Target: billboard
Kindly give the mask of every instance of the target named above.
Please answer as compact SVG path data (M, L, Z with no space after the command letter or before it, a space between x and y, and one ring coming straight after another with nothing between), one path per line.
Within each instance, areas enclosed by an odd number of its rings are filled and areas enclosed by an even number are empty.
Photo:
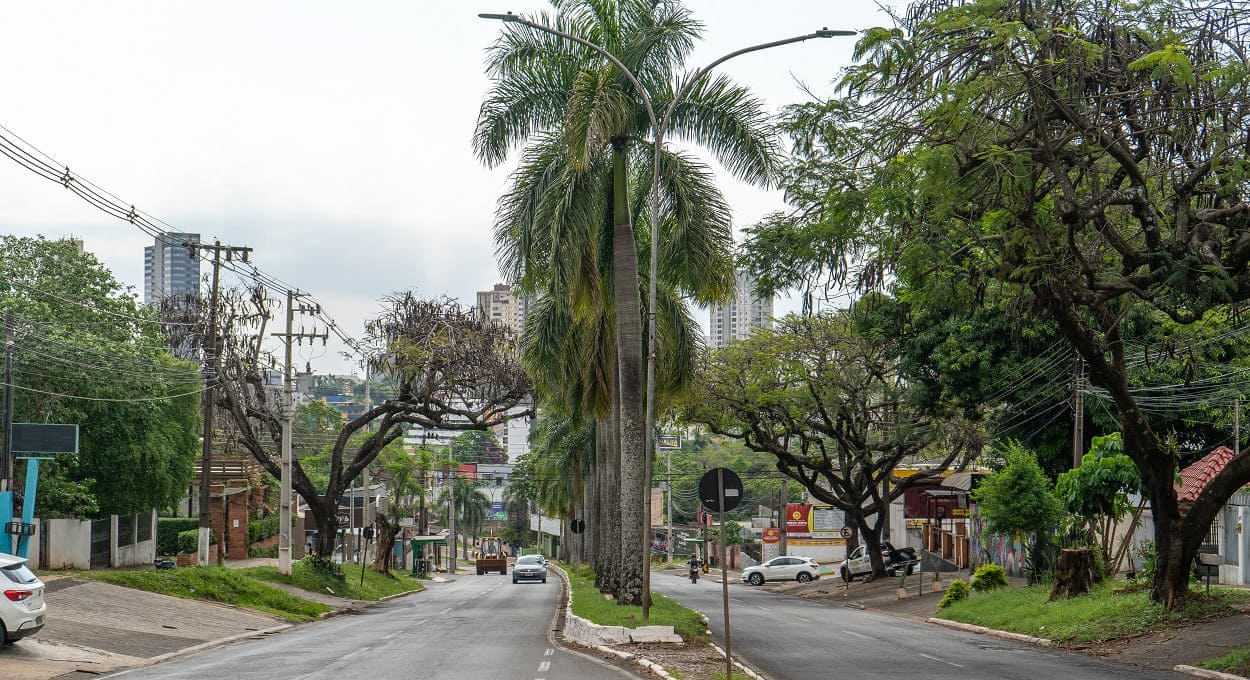
M840 537L840 531L844 525L844 514L832 506L822 505L794 504L787 504L786 531L788 537L807 538L823 538L830 539Z
M812 506L805 504L787 504L786 523L786 532L788 537L806 537L810 535L809 520Z
M492 501L490 511L487 519L491 521L506 521L508 518L507 512L503 501Z

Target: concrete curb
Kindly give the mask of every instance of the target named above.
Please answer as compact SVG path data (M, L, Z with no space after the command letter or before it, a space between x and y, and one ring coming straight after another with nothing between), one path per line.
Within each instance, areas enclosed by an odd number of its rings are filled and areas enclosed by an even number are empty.
M1182 664L1177 664L1173 669L1174 671L1202 678L1206 678L1214 680L1248 680L1243 676L1237 675L1190 666Z
M976 625L946 620L931 617L925 620L928 623L958 630L992 636L1038 646L1049 647L1055 646L1053 640L1022 634L998 630Z
M273 634L291 628L294 624L284 624L278 626L244 633L206 642L176 651L148 658L146 665L155 665L177 657L188 655L253 637Z
M418 590L410 590L394 594L381 597L376 602L378 603L385 602L402 597L416 593L423 592L425 588Z
M678 680L666 671L663 666L650 660L631 653L622 651L603 645L585 645L588 647L607 655L616 657L622 660L632 660L646 670L658 676L663 680ZM564 571L556 565L549 563L548 568L556 572L563 582L565 593L565 615L561 623L560 629L561 635L564 635L569 619L574 618L581 620L572 613L572 601L571 582ZM572 638L575 642L579 642L576 638Z

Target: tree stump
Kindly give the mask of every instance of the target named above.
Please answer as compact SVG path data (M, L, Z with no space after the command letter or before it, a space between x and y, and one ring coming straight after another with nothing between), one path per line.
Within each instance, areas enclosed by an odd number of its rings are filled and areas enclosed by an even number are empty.
M1068 598L1085 594L1089 592L1093 581L1094 559L1089 548L1068 548L1063 549L1057 561L1054 572L1054 584L1049 598L1051 602L1061 595Z

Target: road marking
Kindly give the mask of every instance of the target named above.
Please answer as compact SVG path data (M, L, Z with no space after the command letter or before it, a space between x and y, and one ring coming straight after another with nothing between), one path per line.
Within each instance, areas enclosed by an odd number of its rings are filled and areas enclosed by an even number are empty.
M444 614L449 612L453 609L449 607L441 611L440 614Z
M540 663L538 668L539 672L547 672L550 668L550 661L545 661Z
M919 656L950 665L961 668L964 668L964 666L953 662L947 661L943 659L923 653L918 653L918 657Z
M552 656L554 652L554 648L547 648L545 651L544 656Z
M341 657L340 660L346 660L365 652L371 648L369 647L363 647L355 651L347 654Z
M382 638L385 640L389 640L394 638L399 633L392 633L387 635L386 635Z
M800 622L807 623L811 623L811 621L807 619L800 617L796 617Z
M846 634L864 639L871 639L869 636L852 631L848 630L842 631Z
M758 608L762 610L769 611L770 611L769 609L763 606L757 605Z

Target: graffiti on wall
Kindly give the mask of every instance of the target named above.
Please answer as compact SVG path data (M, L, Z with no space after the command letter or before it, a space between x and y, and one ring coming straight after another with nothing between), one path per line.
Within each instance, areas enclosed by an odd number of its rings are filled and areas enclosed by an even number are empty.
M971 561L977 566L992 563L1002 566L1008 576L1022 577L1026 575L1027 559L1027 545L1024 537L1011 537L1000 534L992 534L985 530L985 520L974 512L971 519L972 523L970 541Z

